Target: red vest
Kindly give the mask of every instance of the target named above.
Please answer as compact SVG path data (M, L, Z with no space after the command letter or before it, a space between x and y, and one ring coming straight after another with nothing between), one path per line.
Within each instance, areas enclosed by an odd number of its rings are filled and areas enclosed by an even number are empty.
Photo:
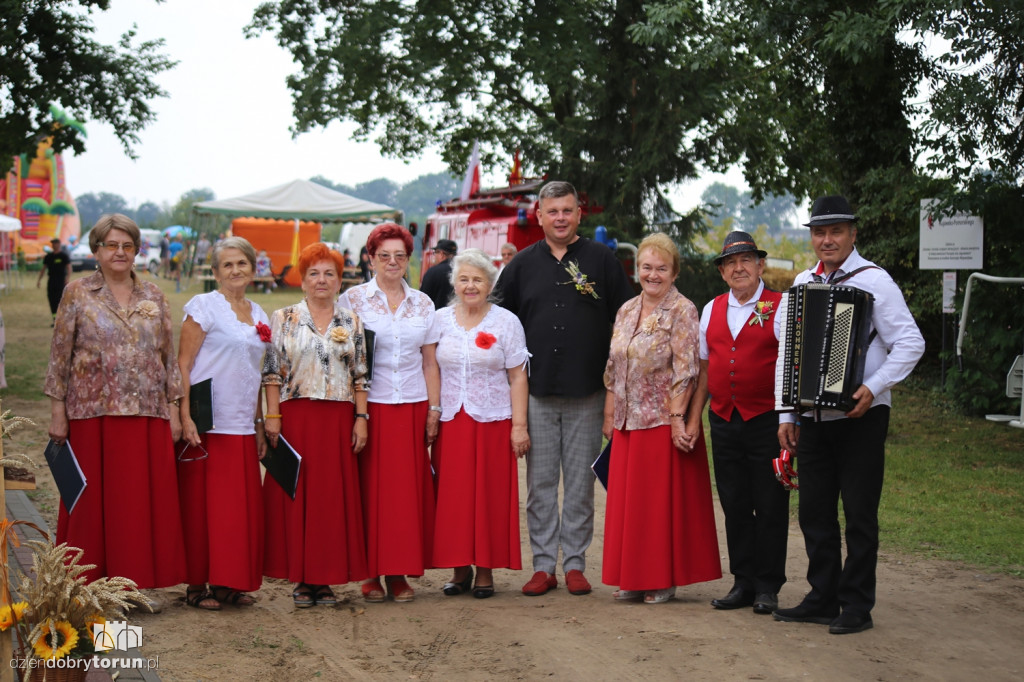
M727 319L729 293L718 296L714 301L706 336L709 354L708 385L711 409L719 416L727 420L731 419L735 407L745 421L774 409L775 366L778 353L778 342L774 334L774 317L778 309L782 294L764 288L759 301L771 302L771 313L762 325L755 321L753 325L749 324L754 314L746 321L736 339L732 338Z

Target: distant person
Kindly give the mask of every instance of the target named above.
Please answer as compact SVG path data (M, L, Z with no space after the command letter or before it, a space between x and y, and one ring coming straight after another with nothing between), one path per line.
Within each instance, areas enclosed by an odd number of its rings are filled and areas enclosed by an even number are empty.
M211 242L205 234L199 237L199 239L196 245L194 261L195 264L200 265L205 264L211 247Z
M37 280L37 288L39 288L44 274L48 276L47 294L51 311L51 327L53 327L58 307L63 295L64 290L70 279L72 268L69 254L62 249L60 238L52 238L51 243L52 250L43 259L43 267Z
M182 268L182 262L185 257L185 247L182 237L179 233L171 242L169 247L171 279L175 280L176 284L175 292L180 292L180 284Z
M359 264L358 265L361 279L363 283L369 282L373 277L373 273L371 265L371 258L365 245L360 250Z
M352 258L350 249L347 248L343 250L343 254L344 263L346 268L351 267L355 267L355 263Z
M421 283L420 290L431 298L437 310L446 307L454 296L454 290L451 280L452 265L451 260L457 253L457 246L454 241L446 239L440 239L435 247L435 251L440 252L444 260L429 268L424 275Z
M169 278L170 274L170 259L171 255L170 250L171 243L169 238L166 234L162 234L160 242L160 275L165 278Z
M271 260L265 250L260 250L256 258L255 275L258 278L262 278L273 277L273 268ZM268 282L264 281L262 285L263 294L269 294L272 290L276 288L276 283L272 281Z
M510 243L504 243L500 249L500 253L502 262L498 269L498 275L499 277L513 257L517 254L518 250L514 244Z

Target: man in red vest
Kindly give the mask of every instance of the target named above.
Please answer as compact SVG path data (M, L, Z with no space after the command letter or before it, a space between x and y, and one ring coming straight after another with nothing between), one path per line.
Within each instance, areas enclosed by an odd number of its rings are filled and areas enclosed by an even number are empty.
M701 372L696 392L690 404L686 423L696 436L709 393L711 406L709 417L717 493L724 512L730 567L735 582L727 595L710 602L717 609L734 609L752 606L756 614L771 614L778 606L778 592L786 580L785 567L789 519L789 493L775 479L771 461L778 456L777 423L774 388L778 344L773 322L782 295L765 287L762 278L767 252L758 249L751 234L735 230L726 237L721 254L714 260L730 291L715 298L704 307L700 322L700 348Z

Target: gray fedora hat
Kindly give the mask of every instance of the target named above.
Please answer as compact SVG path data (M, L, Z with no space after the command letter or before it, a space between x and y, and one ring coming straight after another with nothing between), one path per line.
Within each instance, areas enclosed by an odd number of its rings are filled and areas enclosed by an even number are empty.
M856 222L857 218L846 198L840 195L819 196L813 203L810 222L804 225L808 227L823 226L846 222Z

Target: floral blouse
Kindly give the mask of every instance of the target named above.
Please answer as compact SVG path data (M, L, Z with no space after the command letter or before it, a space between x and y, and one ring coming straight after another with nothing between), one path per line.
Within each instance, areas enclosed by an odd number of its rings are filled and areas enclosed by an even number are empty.
M699 319L695 305L673 288L655 311L643 320L639 320L642 304L642 295L626 302L618 311L614 325L609 357L604 374L604 385L614 396L614 428L621 430L640 430L670 424L670 400L684 392L690 382L699 375Z
M511 391L506 369L526 365L529 357L522 325L514 314L493 304L482 321L471 330L465 330L456 323L454 306L445 307L435 313L435 321L440 337L437 350L437 359L441 374L441 421L450 421L463 407L471 418L480 422L498 421L512 418Z
M402 282L406 297L393 314L389 309L386 295L379 287L375 278L369 282L347 289L340 298L339 305L354 310L366 328L375 332L374 362L374 377L368 399L373 403L397 404L427 400L427 389L423 369L422 346L437 343L437 332L433 329L434 305L429 297Z
M276 385L281 387L280 401L298 398L354 402L354 391L369 391L370 383L366 380L367 366L363 326L357 315L337 306L324 336L318 333L305 300L297 304L275 311L271 316L272 342L268 344L263 367L263 385Z
M71 283L66 287L57 313L44 392L51 398L65 401L68 419L84 419L102 416L146 416L170 419L168 402L182 397L181 377L174 346L169 304L156 284L141 280L133 274L133 287L127 308L121 308L99 271Z

